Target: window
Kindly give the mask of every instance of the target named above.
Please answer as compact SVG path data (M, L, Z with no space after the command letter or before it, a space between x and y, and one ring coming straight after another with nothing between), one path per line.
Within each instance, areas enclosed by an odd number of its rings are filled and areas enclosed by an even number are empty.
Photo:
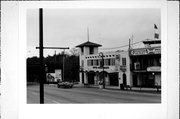
M110 65L113 66L115 65L115 60L116 59L112 58L110 60Z
M90 60L90 66L93 66L93 60Z
M85 54L84 53L84 50L82 46L81 51L81 55Z
M126 58L122 58L122 64L123 66L126 65Z
M98 60L96 58L94 61L94 66L98 66Z
M90 60L87 60L87 65L90 66Z
M89 66L93 66L93 60L87 60L87 65Z
M108 59L104 59L104 65L108 65Z
M108 60L108 64L110 67L110 59L106 59Z
M94 54L94 48L92 47L89 48L89 53L92 54Z
M111 60L109 59L104 59L104 65L110 66L111 64Z

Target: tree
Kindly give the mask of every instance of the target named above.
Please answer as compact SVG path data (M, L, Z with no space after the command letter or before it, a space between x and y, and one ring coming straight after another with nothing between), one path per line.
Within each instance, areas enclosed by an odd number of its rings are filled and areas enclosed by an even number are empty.
M68 80L75 81L79 81L79 56L77 54L76 49L72 49L71 51L72 53L71 55L67 54L60 54L60 53L56 55L50 56L45 57L44 60L44 64L46 64L48 68L48 72L51 73L55 72L55 69L63 69L63 55L64 57L64 66L65 70L64 73L64 77L65 81ZM39 58L37 57L27 58L27 81L31 82L35 82L39 80L39 72L40 65Z
M76 48L71 48L70 51L71 55L78 56L79 54L78 49Z

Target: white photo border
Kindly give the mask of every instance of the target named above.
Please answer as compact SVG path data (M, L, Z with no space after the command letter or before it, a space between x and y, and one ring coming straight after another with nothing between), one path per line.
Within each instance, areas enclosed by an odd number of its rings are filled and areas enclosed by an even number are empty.
M146 1L147 2L139 1L127 1L129 2L121 1L112 1L114 2L106 1L70 1L66 2L64 1L56 2L58 1L48 2L49 1L41 2L16 2L12 3L17 7L11 10L16 10L17 19L15 16L15 22L10 23L11 26L7 27L11 28L14 25L12 23L16 23L15 28L17 28L16 34L14 40L8 37L2 35L2 39L4 38L8 40L2 42L2 61L4 61L2 64L2 78L8 79L7 81L3 80L2 81L5 85L3 86L4 90L11 94L14 87L14 96L7 95L8 97L3 98L2 102L6 102L6 99L13 97L12 99L14 100L15 106L7 106L3 106L6 108L11 107L15 110L18 110L14 112L18 119L26 119L39 118L50 119L48 118L57 119L61 118L96 119L109 119L113 118L132 119L149 119L168 119L172 118L174 119L179 118L177 114L178 110L173 110L173 112L170 110L178 103L177 99L177 93L171 93L175 91L179 93L179 82L175 79L178 78L179 80L179 69L175 63L178 63L177 59L179 59L175 54L175 53L179 54L178 49L179 45L177 32L172 33L177 26L177 21L172 18L177 18L178 15L175 14L171 19L169 19L170 15L168 10L171 8L171 13L174 9L178 9L177 5L168 5L168 2L164 1L152 1L154 2ZM105 8L161 8L161 34L162 44L161 48L162 69L162 81L161 104L42 104L44 105L36 104L27 104L26 101L26 60L27 52L26 48L27 46L26 41L27 37L26 26L26 13L27 9L37 9L40 8L67 9L75 8L79 9L80 8L100 8L98 9ZM12 53L9 51L14 51L15 62L18 63L12 65L10 72L17 70L11 75L15 75L15 78L6 76L8 73L7 66L10 61L6 61L4 59L12 57L6 54ZM10 90L8 84L12 80ZM6 115L6 111L3 111L3 114L10 117L10 115ZM167 80L173 76L174 80ZM173 38L173 43L168 39ZM172 72L172 68L175 68L176 70ZM9 43L14 43L8 47ZM3 48L8 48L8 50L3 50ZM170 88L175 85L175 88L172 89ZM12 104L10 101L6 105ZM70 114L68 110L73 110ZM178 87L174 84L178 83ZM9 111L13 114L13 110ZM92 115L88 115L90 111ZM11 22L12 20L6 21ZM6 8L2 8L2 10ZM171 56L171 58L167 57ZM173 64L169 63L173 62Z

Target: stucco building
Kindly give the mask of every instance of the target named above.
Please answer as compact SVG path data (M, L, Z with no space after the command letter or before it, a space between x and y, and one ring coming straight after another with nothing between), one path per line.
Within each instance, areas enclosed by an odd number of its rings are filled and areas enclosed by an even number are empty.
M108 86L120 86L120 84L128 85L134 87L154 87L158 85L159 87L161 84L161 49L160 45L155 47L150 45L154 44L159 43L161 42L156 40L155 42L153 41L145 41L143 42L145 47L141 48L130 49L130 48L126 51L102 52L104 53L100 52L98 48L102 46L102 45L94 43L88 41L77 46L75 46L79 48L79 52L80 56L79 55L80 68L79 75L80 79L80 83L83 84L99 85L99 81L105 80L105 85ZM103 67L102 66L102 62L103 64L104 62Z
M80 74L79 72L80 79L80 83L84 84L88 84L99 85L99 82L102 81L103 77L105 80L105 85L114 86L118 86L122 83L126 85L131 85L131 81L129 80L133 79L129 76L131 76L130 71L130 60L128 52L128 51L107 52L101 53L102 55L103 53L103 59L99 52L97 48L101 46L102 45L94 43L87 41L89 42L86 42L77 46L78 48L79 46L80 62ZM104 65L102 68L101 65L104 60ZM104 78L103 76L104 73Z

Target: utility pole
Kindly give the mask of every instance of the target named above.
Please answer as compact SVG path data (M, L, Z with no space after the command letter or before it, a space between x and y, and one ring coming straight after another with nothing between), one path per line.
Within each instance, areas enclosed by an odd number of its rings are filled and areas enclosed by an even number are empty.
M44 60L43 53L43 49L69 49L69 47L43 47L43 8L39 8L39 47L36 47L36 49L39 49L40 65L40 89L39 87L40 91L39 90L40 94L40 104L44 104L44 84L46 76L45 71Z
M44 102L44 82L45 78L44 80L45 76L44 62L43 53L43 10L41 7L39 10L39 49L40 63L40 104L43 104Z
M64 48L63 55L63 77L62 81L64 81L64 56L65 50Z
M89 43L89 28L87 28L87 37Z

